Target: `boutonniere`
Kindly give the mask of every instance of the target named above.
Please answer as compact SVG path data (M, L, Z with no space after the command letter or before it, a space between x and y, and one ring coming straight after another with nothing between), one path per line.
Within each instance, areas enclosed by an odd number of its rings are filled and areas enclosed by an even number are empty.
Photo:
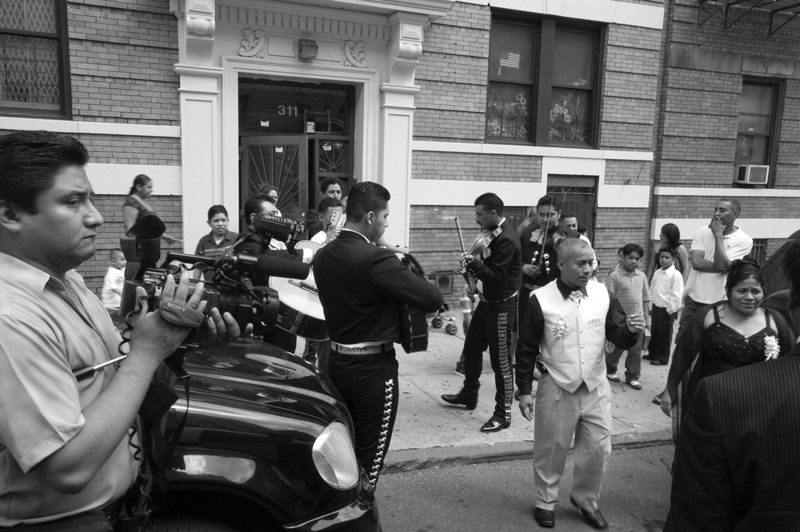
M765 360L773 360L777 358L779 354L780 350L779 344L777 338L773 336L766 336L764 340L765 352Z
M560 316L556 324L552 327L552 331L555 338L558 339L565 337L569 331L567 323L563 316Z

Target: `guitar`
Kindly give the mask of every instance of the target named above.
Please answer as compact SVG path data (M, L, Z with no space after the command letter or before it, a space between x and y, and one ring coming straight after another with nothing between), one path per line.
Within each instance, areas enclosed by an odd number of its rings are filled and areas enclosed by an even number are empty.
M307 278L303 280L297 280L271 276L269 280L270 287L278 291L280 302L280 307L276 323L278 327L303 338L316 341L323 341L329 339L323 308L319 300L319 295L312 268ZM337 237L346 220L346 216L338 211L334 211L326 235L325 241L321 244L309 241L301 241L296 244L295 249L311 249L315 251L322 247Z
M426 312L413 309L404 304L404 312L401 312L400 321L400 325L401 345L406 353L426 351L428 346L428 326ZM425 279L424 272L416 259L411 254L398 254L401 261L406 266L414 273Z

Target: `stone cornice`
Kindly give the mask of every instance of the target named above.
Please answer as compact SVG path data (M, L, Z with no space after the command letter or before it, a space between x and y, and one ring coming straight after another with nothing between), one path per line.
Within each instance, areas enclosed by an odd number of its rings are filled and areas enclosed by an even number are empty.
M323 33L333 36L338 36L352 40L364 40L387 43L391 38L391 26L387 18L371 15L359 17L352 14L321 9L311 10L296 6L291 8L283 9L286 4L256 6L239 3L220 3L217 7L217 20L222 23L239 24L266 30L271 29L313 33Z
M239 6L248 8L265 9L288 13L313 13L324 17L341 18L343 13L347 13L347 20L355 21L359 19L373 16L387 16L397 11L423 15L432 20L445 16L457 0L306 0L274 1L266 2L262 0L217 0L218 9L223 6Z
M424 15L432 19L439 18L445 16L455 2L455 0L328 0L328 3L335 6L340 9L348 9L357 10L368 9L374 11L380 10L387 13L399 11Z

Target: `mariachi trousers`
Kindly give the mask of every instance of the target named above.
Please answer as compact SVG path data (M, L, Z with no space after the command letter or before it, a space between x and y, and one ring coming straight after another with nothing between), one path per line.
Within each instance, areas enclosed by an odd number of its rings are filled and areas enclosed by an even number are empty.
M494 372L496 388L494 418L511 421L511 410L514 389L511 362L511 352L512 334L517 330L517 294L508 299L497 303L480 301L475 309L464 344L465 370L464 388L461 393L466 397L477 397L483 363L482 353L488 346L490 354L491 365Z
M378 478L390 443L397 412L399 398L398 379L398 365L394 348L390 348L383 353L366 355L341 354L332 349L328 363L329 376L343 398L354 423L356 459L367 474L373 487L377 484Z

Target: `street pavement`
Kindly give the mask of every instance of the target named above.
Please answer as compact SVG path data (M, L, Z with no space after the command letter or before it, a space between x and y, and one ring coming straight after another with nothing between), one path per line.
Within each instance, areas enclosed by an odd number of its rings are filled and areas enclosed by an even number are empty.
M532 459L525 459L479 464L471 463L381 475L376 491L382 528L386 532L514 532L543 530L534 521L534 482L532 472ZM617 448L612 452L604 476L599 504L612 532L655 532L663 529L669 510L672 478L669 471L675 449L672 444ZM593 531L569 500L573 483L574 457L571 453L567 458L555 509L556 532L589 532Z
M471 411L445 404L440 398L441 394L458 393L464 380L453 372L463 346L464 337L460 313L451 313L452 321L445 319L444 324L455 324L459 330L456 335L447 334L443 328L429 328L429 346L427 351L407 354L398 347L401 398L391 445L385 461L386 473L432 467L449 463L473 463L531 457L533 447L533 423L525 420L520 413L516 401L513 406L511 427L496 433L484 434L479 431L480 426L490 418L493 412L495 389L488 353L484 353L484 363L478 407ZM620 362L622 383L612 383L612 447L671 441L671 421L651 399L663 390L668 372L668 366L652 366L645 360L642 364L642 390L635 390L624 383L624 356Z

